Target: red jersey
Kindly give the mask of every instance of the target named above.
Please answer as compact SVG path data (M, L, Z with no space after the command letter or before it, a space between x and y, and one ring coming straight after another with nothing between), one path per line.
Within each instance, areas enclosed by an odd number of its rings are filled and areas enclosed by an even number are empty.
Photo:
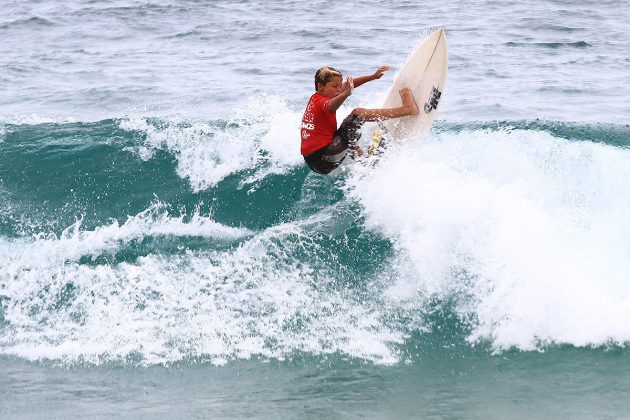
M336 112L330 112L327 107L332 98L324 96L318 93L316 93L311 96L303 116L301 127L301 154L306 156L326 146L331 143L337 128Z

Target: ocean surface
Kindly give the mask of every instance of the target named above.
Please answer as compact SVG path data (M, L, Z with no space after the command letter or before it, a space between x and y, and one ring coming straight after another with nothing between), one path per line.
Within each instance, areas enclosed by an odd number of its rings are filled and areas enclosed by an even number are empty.
M630 405L630 8L625 1L327 1L3 0L0 16L0 418L314 418L436 419L629 418ZM375 167L349 162L326 178L309 172L299 153L299 124L318 67L331 64L347 75L368 75L384 63L399 69L420 41L438 26L445 29L449 45L449 75L437 119L429 135L390 148ZM339 120L353 108L380 105L396 71L357 89L338 113ZM366 142L373 127L364 127Z

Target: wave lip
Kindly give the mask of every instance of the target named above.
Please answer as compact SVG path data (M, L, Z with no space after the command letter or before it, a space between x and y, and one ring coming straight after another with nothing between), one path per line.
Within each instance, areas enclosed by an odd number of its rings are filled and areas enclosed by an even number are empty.
M123 224L113 220L110 225L98 227L91 231L82 230L80 220L63 231L59 237L49 234L39 234L32 240L19 240L5 241L0 249L0 259L10 266L17 265L16 270L32 268L40 265L44 267L71 261L77 261L86 256L96 257L103 253L115 253L132 242L153 236L183 236L206 237L218 240L236 240L252 234L249 229L224 226L196 213L184 220L184 216L174 217L168 215L163 204L158 202L136 216L128 217Z
M178 162L177 171L180 177L188 179L193 191L200 191L216 186L220 181L231 175L245 171L251 174L242 183L251 184L271 174L285 174L301 161L298 138L299 115L289 110L285 102L276 97L263 95L249 97L249 102L244 108L238 111L226 122L219 123L191 122L175 119L173 121L155 125L145 118L133 117L120 120L120 128L126 131L139 133L143 138L143 144L135 150L143 160L149 160L157 150L166 150L175 156Z

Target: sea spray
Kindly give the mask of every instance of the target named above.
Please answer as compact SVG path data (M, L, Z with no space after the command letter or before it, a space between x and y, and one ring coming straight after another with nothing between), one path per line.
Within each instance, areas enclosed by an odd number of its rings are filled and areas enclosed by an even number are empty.
M298 141L299 114L290 110L285 100L277 96L267 95L252 95L244 107L238 109L229 120L212 124L202 121L191 122L185 119L175 118L165 121L152 121L143 117L131 116L121 120L120 127L124 130L138 133L143 140L134 148L143 160L149 160L156 150L164 149L175 156L178 162L177 172L180 177L188 179L192 189L196 191L208 189L233 173L247 171L248 175L243 181L243 185L250 185L270 174L283 174L302 162L299 152Z
M630 199L626 186L630 180L630 154L627 150L587 141L570 141L539 131L498 129L452 133L446 131L422 141L392 149L377 166L369 170L358 166L348 180L347 193L364 207L366 227L389 237L398 253L399 275L390 293L402 300L411 299L419 293L447 301L461 292L462 285L467 288L459 305L460 317L471 320L469 341L488 340L495 349L515 348L528 350L554 343L581 346L625 343L630 340L630 330L624 321L630 314L630 288L625 280L630 273L630 223L627 219Z

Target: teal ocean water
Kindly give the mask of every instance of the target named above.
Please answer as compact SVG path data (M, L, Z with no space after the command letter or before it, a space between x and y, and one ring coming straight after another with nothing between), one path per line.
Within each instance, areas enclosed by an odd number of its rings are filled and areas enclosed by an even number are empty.
M0 228L0 418L159 418L624 418L630 408L630 148L630 60L628 52L630 9L622 2L523 1L511 5L494 2L275 2L217 1L212 3L127 0L66 2L9 0L0 15ZM437 26L445 27L450 49L449 77L436 123L427 137L391 147L375 168L350 162L326 178L309 172L299 154L299 123L316 68L330 64L351 75L367 74L383 63L399 68L418 42ZM380 104L393 74L356 90L338 117L356 107Z

